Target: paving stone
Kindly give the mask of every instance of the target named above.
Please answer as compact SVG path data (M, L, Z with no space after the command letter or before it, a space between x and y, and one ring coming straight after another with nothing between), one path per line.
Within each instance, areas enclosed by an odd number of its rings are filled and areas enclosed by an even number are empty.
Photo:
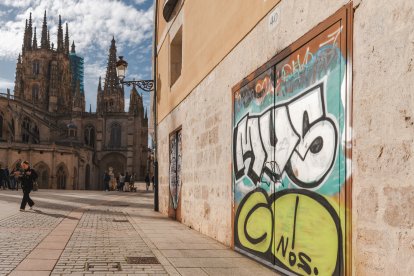
M64 272L80 272L81 267L85 271L91 271L95 274L116 273L132 274L141 273L160 273L167 274L160 263L158 266L144 265L137 264L133 265L127 264L126 257L130 256L137 257L155 257L151 250L141 238L120 208L114 207L109 210L106 207L100 206L89 208L81 218L52 274L52 275L58 272L56 268L64 269ZM120 264L120 270L110 267L117 262ZM75 267L69 264L82 264ZM86 263L94 267L87 268Z
M36 204L36 211L19 212L11 216L7 217L3 215L0 217L5 217L0 222L0 264L7 264L0 267L0 275L7 275L22 261L23 261L32 250L55 228L70 211L75 206L63 206L49 200L47 193L33 193L32 197ZM14 205L16 210L18 210L21 198L21 194L14 191L2 191L0 195L0 201L7 201L10 205ZM18 274L10 274L13 275L29 275L22 272Z

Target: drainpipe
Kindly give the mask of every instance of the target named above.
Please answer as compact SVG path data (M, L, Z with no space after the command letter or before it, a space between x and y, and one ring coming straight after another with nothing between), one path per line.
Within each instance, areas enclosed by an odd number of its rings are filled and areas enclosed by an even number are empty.
M157 33L158 5L159 0L155 0L154 19L154 29L153 36L154 34L153 53L153 68L154 88L153 92L154 94L153 99L154 133L154 137L153 135L154 141L154 210L159 212L159 195L158 191L159 187L158 169L158 165L157 134L157 115L156 117L157 111Z

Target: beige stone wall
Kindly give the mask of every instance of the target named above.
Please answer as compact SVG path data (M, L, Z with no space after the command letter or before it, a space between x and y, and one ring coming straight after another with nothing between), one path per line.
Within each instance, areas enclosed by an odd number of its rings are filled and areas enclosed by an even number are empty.
M410 275L414 273L414 232L413 228L414 182L414 95L414 60L414 2L401 0L393 2L383 0L379 1L354 1L355 16L353 27L353 126L352 131L353 147L352 172L353 176L352 195L352 267L354 275ZM232 244L231 139L231 123L232 109L231 88L238 82L336 11L349 1L283 1L279 4L280 22L274 29L269 28L267 16L262 20L173 111L158 124L158 153L160 180L160 211L166 214L168 210L168 174L168 134L182 125L183 148L182 222L228 245ZM160 63L166 62L164 55L159 55Z
M356 275L412 275L414 271L414 157L414 32L414 1L391 1L361 1L354 15L353 96L354 109L353 114L353 213L354 265Z
M188 225L214 238L227 245L232 244L232 181L231 176L232 124L232 99L231 88L250 73L265 63L271 58L339 9L345 2L319 1L318 5L312 5L307 1L286 1L280 3L280 23L274 28L269 28L269 18L265 17L191 93L188 97L169 114L158 126L158 133L160 188L160 210L164 213L168 213L168 139L169 133L178 127L182 126L183 161L182 211L183 223Z

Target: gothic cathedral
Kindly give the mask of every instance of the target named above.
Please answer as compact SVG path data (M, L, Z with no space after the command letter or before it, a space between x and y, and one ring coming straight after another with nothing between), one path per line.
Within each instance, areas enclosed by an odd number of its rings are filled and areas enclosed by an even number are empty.
M130 102L129 111L125 111L125 95L116 73L116 45L114 37L110 45L106 76L102 86L100 77L97 92L97 112L85 111L85 94L83 82L83 59L76 54L74 40L70 46L68 24L66 24L65 37L60 16L59 21L56 45L51 42L45 13L42 26L40 44L37 39L36 28L32 26L31 14L26 23L21 55L19 55L16 68L14 95L9 92L0 94L0 165L11 168L20 160L28 160L39 173L39 188L62 189L103 189L103 173L111 166L115 174L123 173L135 174L137 180L144 179L147 172L148 142L148 118L144 110L142 97L134 86L130 92Z

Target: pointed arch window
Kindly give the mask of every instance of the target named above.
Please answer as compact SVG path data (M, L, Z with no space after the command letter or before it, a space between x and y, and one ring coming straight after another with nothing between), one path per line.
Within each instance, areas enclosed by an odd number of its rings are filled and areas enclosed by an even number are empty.
M57 181L57 188L60 189L66 189L66 185L67 177L65 170L63 166L60 166L57 171L56 175Z
M10 141L12 142L14 141L15 133L15 126L14 119L12 119L8 126L9 127Z
M112 148L120 148L121 146L121 125L118 123L114 123L111 125L110 142L109 146Z
M30 131L31 123L28 117L25 117L23 120L21 129L22 137L22 142L25 143L29 143L30 137Z
M89 146L94 148L95 146L95 128L92 126L87 126L85 129L84 133L85 145Z
M30 142L34 144L38 144L40 140L39 129L37 125L31 121L28 117L24 117L21 127L22 141L22 143L28 143Z
M39 142L39 129L37 125L35 124L34 123L32 130L32 143L34 144L38 144Z

